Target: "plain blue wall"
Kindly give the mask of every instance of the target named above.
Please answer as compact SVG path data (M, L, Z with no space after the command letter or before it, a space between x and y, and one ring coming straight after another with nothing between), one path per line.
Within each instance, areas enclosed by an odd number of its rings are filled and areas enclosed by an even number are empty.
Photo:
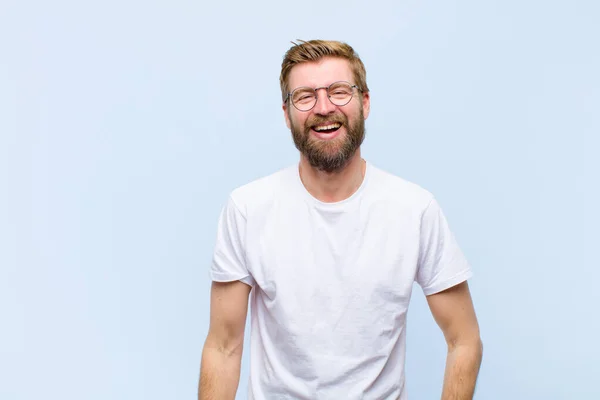
M486 400L599 399L600 352L598 231L600 102L600 4L596 1L448 0L421 1L249 2L147 1L52 2L12 0L0 5L0 398L8 400L58 399L63 400L193 399L196 394L201 351L209 322L209 269L219 209L232 188L296 162L298 156L282 117L278 79L281 58L292 40L318 38L345 40L355 47L366 64L373 103L363 153L371 162L430 190L437 196L476 275L470 282L486 348L476 398ZM407 377L411 399L439 399L446 347L417 286L409 314ZM238 399L245 399L248 359L245 353Z

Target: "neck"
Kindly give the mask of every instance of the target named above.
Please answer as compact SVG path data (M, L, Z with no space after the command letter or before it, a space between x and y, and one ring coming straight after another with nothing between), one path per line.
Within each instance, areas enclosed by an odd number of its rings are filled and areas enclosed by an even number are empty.
M307 191L314 197L320 201L329 203L342 201L348 198L359 188L363 181L366 168L366 162L361 158L360 148L355 153L344 168L339 171L330 173L318 170L311 166L304 156L301 156L299 167L300 177Z

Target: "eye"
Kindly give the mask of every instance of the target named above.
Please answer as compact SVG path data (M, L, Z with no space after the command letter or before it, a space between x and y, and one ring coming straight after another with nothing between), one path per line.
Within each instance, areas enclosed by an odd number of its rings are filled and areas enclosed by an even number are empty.
M340 99L352 95L352 89L349 84L343 83L336 83L331 86L329 90L329 95L332 97L338 98Z
M310 102L314 100L315 96L313 91L301 90L303 91L297 91L293 96L293 101L296 103L306 103Z

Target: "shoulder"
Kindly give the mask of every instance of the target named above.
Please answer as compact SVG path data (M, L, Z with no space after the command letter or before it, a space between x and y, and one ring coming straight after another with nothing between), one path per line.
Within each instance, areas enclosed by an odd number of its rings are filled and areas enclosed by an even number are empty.
M273 201L292 187L296 178L297 170L297 165L291 165L278 170L270 174L251 181L232 190L230 194L230 200L242 214L247 215L251 212L263 208L268 207Z
M433 193L416 183L373 165L370 165L369 192L373 199L379 202L389 202L415 210L423 212L435 199Z

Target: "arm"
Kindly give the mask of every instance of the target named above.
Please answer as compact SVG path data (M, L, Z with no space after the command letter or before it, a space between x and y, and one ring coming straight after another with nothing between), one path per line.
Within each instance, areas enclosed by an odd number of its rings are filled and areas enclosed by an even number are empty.
M467 282L466 281L447 290L428 296L427 300L433 316L443 333L447 343L448 349L442 396L442 400L469 400L473 399L474 392L482 358L482 345L479 328Z
M201 365L198 400L231 400L235 399L239 382L244 334L248 305L248 296L252 287L239 281L225 283L213 282L211 289L210 324L208 334L203 348Z

